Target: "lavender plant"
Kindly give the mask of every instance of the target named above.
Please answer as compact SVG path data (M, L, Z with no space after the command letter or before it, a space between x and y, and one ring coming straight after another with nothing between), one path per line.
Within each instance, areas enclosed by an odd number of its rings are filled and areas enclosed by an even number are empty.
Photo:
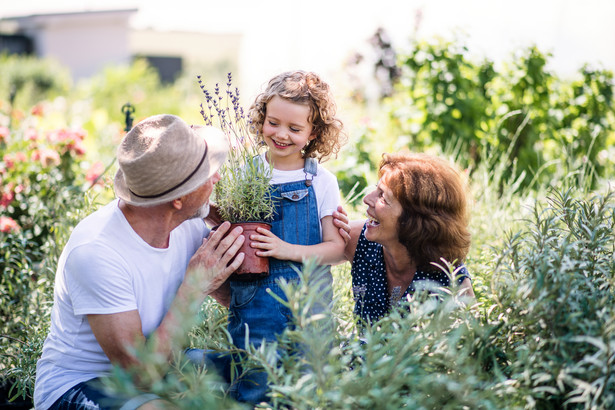
M221 91L217 83L214 89L213 94L207 89L198 75L198 81L206 101L206 109L201 103L201 113L206 125L218 126L227 136L231 148L227 162L221 169L221 178L214 188L215 201L221 218L232 223L255 221L259 222L272 220L274 209L270 191L271 165L258 160L260 146L255 137L257 133L251 125L251 121L246 116L240 103L239 92L238 88L232 89L232 76L229 72L225 92Z

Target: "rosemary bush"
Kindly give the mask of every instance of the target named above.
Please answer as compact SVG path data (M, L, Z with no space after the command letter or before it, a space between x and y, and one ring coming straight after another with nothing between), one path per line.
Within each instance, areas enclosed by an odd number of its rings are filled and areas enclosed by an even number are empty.
M613 408L615 404L615 377L612 372L615 361L615 296L613 287L615 279L615 195L610 191L603 195L595 194L587 199L580 199L576 188L562 188L551 191L545 203L538 203L533 209L533 214L525 229L511 233L496 262L493 280L493 294L495 302L492 313L502 325L499 344L508 351L509 364L504 370L519 388L527 407L550 408Z
M214 187L215 201L222 219L233 223L255 221L268 221L272 218L274 210L270 190L271 168L269 164L264 164L258 160L259 146L255 138L251 135L250 122L246 117L239 100L239 89L232 90L231 74L229 72L226 91L224 96L217 83L212 94L206 89L199 75L198 80L201 89L205 96L207 111L201 103L201 114L206 124L217 126L224 132L228 139L231 148L227 162L220 170L221 178Z

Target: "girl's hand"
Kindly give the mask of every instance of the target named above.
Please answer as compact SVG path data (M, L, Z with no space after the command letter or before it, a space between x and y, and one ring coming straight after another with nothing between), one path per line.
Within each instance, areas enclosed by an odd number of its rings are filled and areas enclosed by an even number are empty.
M257 256L266 257L271 257L287 260L290 250L287 248L291 245L282 240L270 231L260 227L256 229L257 234L250 235L251 244L249 245L253 248L259 249L256 253Z

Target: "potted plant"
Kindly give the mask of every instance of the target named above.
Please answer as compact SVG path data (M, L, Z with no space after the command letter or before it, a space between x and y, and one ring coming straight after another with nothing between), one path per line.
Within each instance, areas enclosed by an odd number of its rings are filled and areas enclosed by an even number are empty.
M214 187L215 208L222 220L231 222L232 226L241 224L246 240L240 251L245 253L244 263L235 273L239 275L268 275L268 258L259 257L254 254L255 250L249 246L249 236L259 226L270 229L270 223L275 209L271 195L270 181L272 173L271 164L259 160L260 147L250 126L250 120L246 118L244 111L239 101L239 89L232 90L231 74L229 72L226 92L222 92L217 83L212 94L207 89L198 75L199 85L205 96L205 106L201 103L201 114L206 124L219 127L227 137L231 148L227 161L220 170L221 178Z

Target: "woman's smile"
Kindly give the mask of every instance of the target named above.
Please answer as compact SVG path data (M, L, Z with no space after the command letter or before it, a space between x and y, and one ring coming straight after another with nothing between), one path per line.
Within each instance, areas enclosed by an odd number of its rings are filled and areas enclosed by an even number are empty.
M368 227L375 227L381 224L380 223L378 220L367 213L368 222Z

